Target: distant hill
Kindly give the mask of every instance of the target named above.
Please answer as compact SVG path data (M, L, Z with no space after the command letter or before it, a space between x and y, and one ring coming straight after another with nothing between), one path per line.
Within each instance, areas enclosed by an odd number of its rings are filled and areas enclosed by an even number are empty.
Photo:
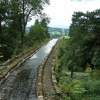
M26 33L29 33L31 27L26 27Z
M51 37L55 37L59 36L57 37L64 35L68 35L69 31L69 29L59 28L52 27L48 27L48 31ZM26 27L26 33L29 33L31 27Z
M60 28L48 27L48 32L51 33L56 33L65 34L69 32L69 29Z

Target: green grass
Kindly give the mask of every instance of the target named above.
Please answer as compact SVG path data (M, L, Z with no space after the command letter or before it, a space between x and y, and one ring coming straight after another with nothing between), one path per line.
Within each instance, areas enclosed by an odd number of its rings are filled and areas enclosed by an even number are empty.
M100 75L100 71L93 71L95 72L85 73L86 72L82 73L78 72L74 73L74 77L72 80L70 77L70 72L66 73L62 73L61 78L60 76L59 80L58 86L61 88L63 96L62 95L62 100L100 100L100 79L97 79L98 75L99 73ZM91 75L92 73L92 77ZM95 73L97 74L94 74Z
M64 67L63 62L61 62L63 54L63 51L67 42L69 41L68 38L65 42L65 39L61 39L60 43L59 41L58 49L58 53L57 58L55 64L55 70L56 76L58 83L59 88L62 90L61 99L59 100L100 100L100 70L96 70L92 71L90 68L88 71L84 72L74 72L74 75L72 79L71 77L71 73L72 72L68 71L68 69L66 65ZM66 59L62 60L65 61L65 60ZM60 53L59 51L60 48ZM60 64L60 68L59 66Z

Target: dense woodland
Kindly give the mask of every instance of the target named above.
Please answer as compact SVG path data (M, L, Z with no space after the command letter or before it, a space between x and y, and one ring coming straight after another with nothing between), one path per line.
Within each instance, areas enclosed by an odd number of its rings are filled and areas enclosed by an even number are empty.
M73 15L72 19L72 23L70 27L69 34L70 38L68 39L62 38L59 44L59 47L58 56L57 59L58 59L56 65L55 70L58 83L58 84L62 89L65 94L65 98L61 99L64 100L99 100L100 98L100 9L94 11L85 13L81 12L75 12Z
M39 42L44 40L49 37L48 32L48 30L47 25L49 21L46 15L42 13L43 7L45 4L49 4L49 1L47 0L0 0L0 61L9 59L10 58L14 55L18 54L19 53L25 48L32 46L36 43L35 42L39 41ZM30 32L28 33L26 32L26 28L28 21L30 21L33 15L34 17L36 14L39 18L39 22L38 19L36 21L34 26L34 22L33 25L30 29Z
M65 49L61 49L61 53L60 53L59 57L63 57L61 58L62 60L62 64L63 64L69 68L67 69L71 69L73 66L73 70L78 71L82 71L86 69L87 64L89 65L93 65L95 69L100 69L100 10L96 10L96 11L84 13L80 12L76 12L73 14L72 23L70 27L70 29L69 33L70 39L66 41L68 42L66 44L64 48Z
M48 32L50 33L50 37L53 38L57 38L63 36L68 35L68 33L69 29L61 28L48 27Z

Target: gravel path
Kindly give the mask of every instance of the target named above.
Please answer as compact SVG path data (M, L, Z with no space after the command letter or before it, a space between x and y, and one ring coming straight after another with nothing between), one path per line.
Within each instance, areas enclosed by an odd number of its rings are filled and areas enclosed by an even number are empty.
M52 81L52 74L53 60L55 59L55 55L56 49L55 47L48 59L44 67L43 76L43 85L44 99L47 100L60 100L57 98L56 91L54 85Z

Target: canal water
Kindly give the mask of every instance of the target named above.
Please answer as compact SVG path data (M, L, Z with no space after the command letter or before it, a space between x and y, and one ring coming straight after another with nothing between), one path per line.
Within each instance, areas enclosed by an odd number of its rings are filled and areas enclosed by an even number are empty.
M37 100L36 91L36 85L37 73L37 69L38 67L44 60L48 55L52 49L55 44L56 44L57 40L58 39L54 39L50 40L47 44L42 47L34 54L27 60L18 68L11 73L9 75L7 79L4 83L0 85L0 100Z

